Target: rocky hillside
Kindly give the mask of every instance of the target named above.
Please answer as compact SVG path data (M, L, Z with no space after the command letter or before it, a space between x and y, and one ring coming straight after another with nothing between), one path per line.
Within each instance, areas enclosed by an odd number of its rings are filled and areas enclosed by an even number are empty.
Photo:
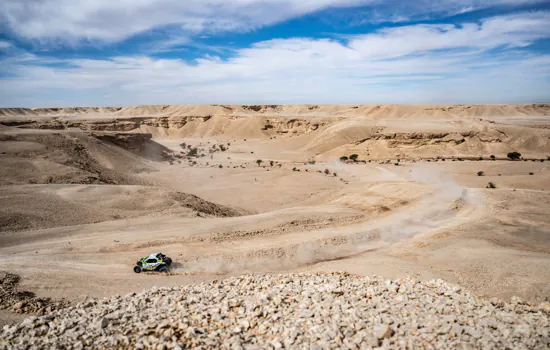
M369 348L381 346L394 349L427 348L447 349L466 348L499 349L545 349L550 346L549 329L550 304L530 305L515 297L509 304L496 300L487 301L477 298L462 289L439 280L423 283L409 279L387 281L377 277L360 277L342 273L328 274L250 275L197 285L157 289L99 300L89 300L46 316L28 318L19 325L5 326L0 336L0 348L125 348L140 349L149 348L178 349L194 347L207 348L249 349L284 348L290 349Z

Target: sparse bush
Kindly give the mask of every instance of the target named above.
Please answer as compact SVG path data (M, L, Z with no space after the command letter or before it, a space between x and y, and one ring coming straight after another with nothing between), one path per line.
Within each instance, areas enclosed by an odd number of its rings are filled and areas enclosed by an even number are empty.
M493 155L492 155L489 157L493 160L495 160L496 157Z
M222 166L221 164L217 166L221 169L223 168L223 165Z
M520 153L516 152L509 152L507 155L508 158L514 160L520 159L521 155Z
M496 186L493 182L489 182L486 188L495 189L496 187Z
M274 163L273 159L272 161L271 159L270 162L269 161L271 167L273 167Z
M478 171L477 174L479 176L484 176L484 172L482 171Z
M342 162L343 162L347 161L349 158L347 156L343 156L338 159Z
M349 159L355 162L356 162L359 156L357 154L353 154L349 156Z
M317 162L314 160L310 160L308 163L312 165L313 165Z
M259 159L257 161L256 159L256 163L258 164L259 167L263 161L264 160Z
M331 173L330 172L329 169L325 169L324 173L327 175Z
M293 171L297 171L297 168L295 167L291 170Z
M534 173L532 172L530 172L529 175L534 175Z
M219 146L221 151L224 152L228 149L223 145L221 145Z
M197 148L191 148L188 153L187 156L189 157L193 157L197 156L198 150Z
M181 143L180 146L184 149L185 149L187 145L185 144L187 143Z
M337 177L337 173L333 173L333 176L336 177Z
M399 163L396 163L393 165L398 166L399 166Z
M479 159L481 161L485 160L483 158L483 157L480 156Z

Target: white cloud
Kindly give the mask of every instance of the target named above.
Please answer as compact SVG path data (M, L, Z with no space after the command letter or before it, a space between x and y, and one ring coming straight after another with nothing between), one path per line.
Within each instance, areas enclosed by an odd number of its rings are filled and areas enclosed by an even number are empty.
M542 2L546 0L407 0L95 0L91 1L69 0L3 0L0 9L0 19L16 36L41 42L68 43L78 43L82 41L100 41L115 42L144 31L169 26L179 29L187 35L205 32L248 30L276 23L328 8L349 7L364 5L369 6L360 15L379 21L405 20L403 19L421 14L450 14L499 5L518 5Z
M349 46L364 55L371 57L390 57L411 54L433 50L464 48L481 48L485 49L497 47L503 45L511 47L520 47L529 45L533 40L549 37L550 29L550 12L536 12L529 14L518 14L491 18L483 20L481 24L471 23L460 25L445 24L441 25L422 25L408 26L385 29L373 34L357 36L351 41Z
M330 7L352 6L371 2L372 0L197 0L100 0L87 1L67 0L4 0L0 10L0 15L11 30L21 37L30 39L93 40L117 41L137 33L164 26L178 26L187 31L195 33L209 31L244 30L257 28Z
M60 68L58 60L55 65L40 65L37 56L2 62L0 74L12 76L2 81L3 92L0 98L0 106L28 105L84 105L170 103L405 103L470 102L481 103L546 101L550 99L550 55L530 53L522 49L538 39L550 37L550 12L538 12L488 18L480 24L468 23L458 26L436 24L398 27L351 38L348 43L327 39L298 38L263 41L241 50L228 60L208 56L191 63L176 59L154 59L150 57L117 57L102 60L82 59L66 61L67 66Z

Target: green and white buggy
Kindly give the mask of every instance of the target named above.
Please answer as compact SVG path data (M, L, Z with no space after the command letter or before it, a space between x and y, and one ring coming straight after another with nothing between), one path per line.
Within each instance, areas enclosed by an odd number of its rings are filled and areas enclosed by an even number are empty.
M148 256L144 257L137 261L136 265L133 269L135 273L139 273L143 271L146 272L159 272L166 273L170 271L170 267L172 263L172 259L161 253L155 253Z

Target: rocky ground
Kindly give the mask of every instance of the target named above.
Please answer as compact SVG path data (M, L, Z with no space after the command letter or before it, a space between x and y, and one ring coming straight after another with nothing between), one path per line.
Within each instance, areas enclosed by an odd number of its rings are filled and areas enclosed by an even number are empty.
M23 290L19 288L20 276L10 273L4 271L0 271L0 310L7 310L19 314L25 314L32 313L40 315L48 314L55 310L67 307L69 303L68 301L61 299L43 298L37 297L32 291Z
M0 336L0 348L148 348L161 349L204 348L246 349L285 348L308 349L349 348L420 348L547 349L550 344L550 303L532 305L514 297L509 304L495 299L489 300L480 299L457 287L438 280L423 283L411 279L387 280L377 277L361 277L344 273L318 274L249 275L195 285L167 288L155 288L144 292L102 299L89 300L45 316L28 318L19 325L5 326Z

